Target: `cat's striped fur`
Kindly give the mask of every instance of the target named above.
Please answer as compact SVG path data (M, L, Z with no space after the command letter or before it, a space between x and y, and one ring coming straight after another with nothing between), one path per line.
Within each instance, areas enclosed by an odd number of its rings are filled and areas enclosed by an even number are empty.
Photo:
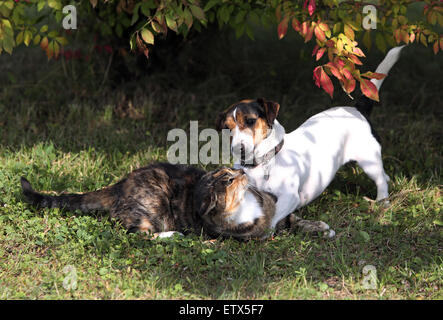
M261 239L266 238L271 232L270 227L275 211L276 198L272 194L260 191L248 184L247 178L243 171L224 167L213 171L208 172L189 166L158 163L131 172L127 177L113 185L96 191L78 194L65 194L54 196L36 192L25 178L21 179L23 193L27 200L38 207L61 208L72 211L92 212L96 210L109 212L110 216L117 219L130 232L140 231L155 234L172 231L201 234L212 237L224 236L245 240L254 238ZM302 225L304 221L292 215L281 221L277 228L291 228ZM250 213L253 205L257 213Z

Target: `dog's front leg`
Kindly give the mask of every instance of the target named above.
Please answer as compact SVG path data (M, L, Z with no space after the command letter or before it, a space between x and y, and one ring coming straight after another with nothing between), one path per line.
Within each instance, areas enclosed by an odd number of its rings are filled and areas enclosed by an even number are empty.
M271 228L275 228L278 222L283 219L291 213L297 208L300 203L300 200L298 194L286 194L278 196L278 199L276 203L276 211L271 223Z

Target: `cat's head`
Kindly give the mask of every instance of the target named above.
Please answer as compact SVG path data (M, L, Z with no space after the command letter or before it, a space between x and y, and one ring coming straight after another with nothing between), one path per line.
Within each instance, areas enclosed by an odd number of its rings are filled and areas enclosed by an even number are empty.
M211 223L221 223L232 213L236 211L244 197L245 193L248 188L248 180L246 175L242 169L235 169L223 167L207 173L198 181L194 194L194 207L197 211L197 215L205 221Z

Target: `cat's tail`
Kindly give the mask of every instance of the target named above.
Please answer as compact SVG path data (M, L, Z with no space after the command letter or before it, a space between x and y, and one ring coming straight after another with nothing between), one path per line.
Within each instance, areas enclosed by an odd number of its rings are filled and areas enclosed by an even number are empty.
M115 193L114 191L115 185L110 187L95 191L86 193L74 194L70 194L55 196L47 195L35 192L28 180L23 177L21 179L22 192L28 202L36 206L50 208L64 208L71 211L77 210L77 209L83 212L88 212L94 210L107 211L115 200Z

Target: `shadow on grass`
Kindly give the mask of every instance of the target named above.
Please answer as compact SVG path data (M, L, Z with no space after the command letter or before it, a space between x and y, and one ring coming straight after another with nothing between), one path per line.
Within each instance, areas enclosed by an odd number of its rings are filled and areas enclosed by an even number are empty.
M53 190L83 191L106 185L127 173L132 155L142 167L150 161L165 158L167 130L178 127L187 130L190 120L199 120L200 128L213 127L216 114L234 102L246 98L265 97L279 102L282 107L278 118L289 133L309 117L333 105L350 104L349 100L337 87L333 101L322 91L314 86L312 79L313 61L309 50L288 37L281 41L267 40L263 43L238 40L226 45L222 42L213 45L203 57L204 78L191 78L173 63L161 74L148 75L146 81L124 85L117 89L104 87L101 92L89 92L93 97L79 97L75 92L82 83L71 89L54 61L40 66L23 55L1 56L0 63L7 65L6 72L0 74L1 87L0 100L0 156L2 162L31 154L41 158L29 159L3 173L18 183L20 175L29 174L39 178L37 186ZM363 264L371 264L377 267L379 287L397 287L399 296L407 296L410 288L414 295L437 284L433 276L441 274L441 234L432 223L432 217L413 217L412 205L404 206L374 217L349 206L357 200L334 198L336 190L342 194L375 197L375 187L365 175L353 175L351 165L343 169L321 197L300 212L307 218L322 218L336 230L337 238L331 241L298 235L281 235L273 241L241 243L231 240L218 241L213 244L204 243L197 237L161 242L148 242L141 235L130 236L104 228L106 234L94 229L96 238L87 246L92 254L105 258L116 270L127 270L126 261L131 261L131 267L139 272L139 279L153 282L157 288L170 292L172 296L186 297L187 293L205 298L246 297L272 298L279 295L288 298L312 297L312 293L326 295L317 284L325 282L338 297L360 292ZM380 105L375 107L371 119L382 140L384 167L389 176L416 177L419 184L438 189L441 184L442 153L441 144L442 113L441 76L442 56L433 56L429 49L410 47L404 53L383 85ZM122 118L118 110L120 98L131 86L131 102L141 119ZM78 162L69 161L59 166L56 162L67 153L74 157L85 154L95 159L86 170L71 173ZM373 69L382 58L382 54L373 50L368 54L367 69ZM45 75L48 68L55 71L46 84L39 75ZM23 68L31 66L36 72L25 72L19 68L23 60ZM73 235L72 245L77 245L77 235ZM5 189L6 198L10 199L11 191ZM339 216L327 216L328 212L337 212ZM118 255L119 259L110 258L110 253ZM34 77L43 81L34 85ZM112 247L123 246L117 253ZM21 77L31 73L30 80ZM47 151L52 143L55 149ZM22 200L17 190L16 198ZM102 156L105 160L95 161Z

